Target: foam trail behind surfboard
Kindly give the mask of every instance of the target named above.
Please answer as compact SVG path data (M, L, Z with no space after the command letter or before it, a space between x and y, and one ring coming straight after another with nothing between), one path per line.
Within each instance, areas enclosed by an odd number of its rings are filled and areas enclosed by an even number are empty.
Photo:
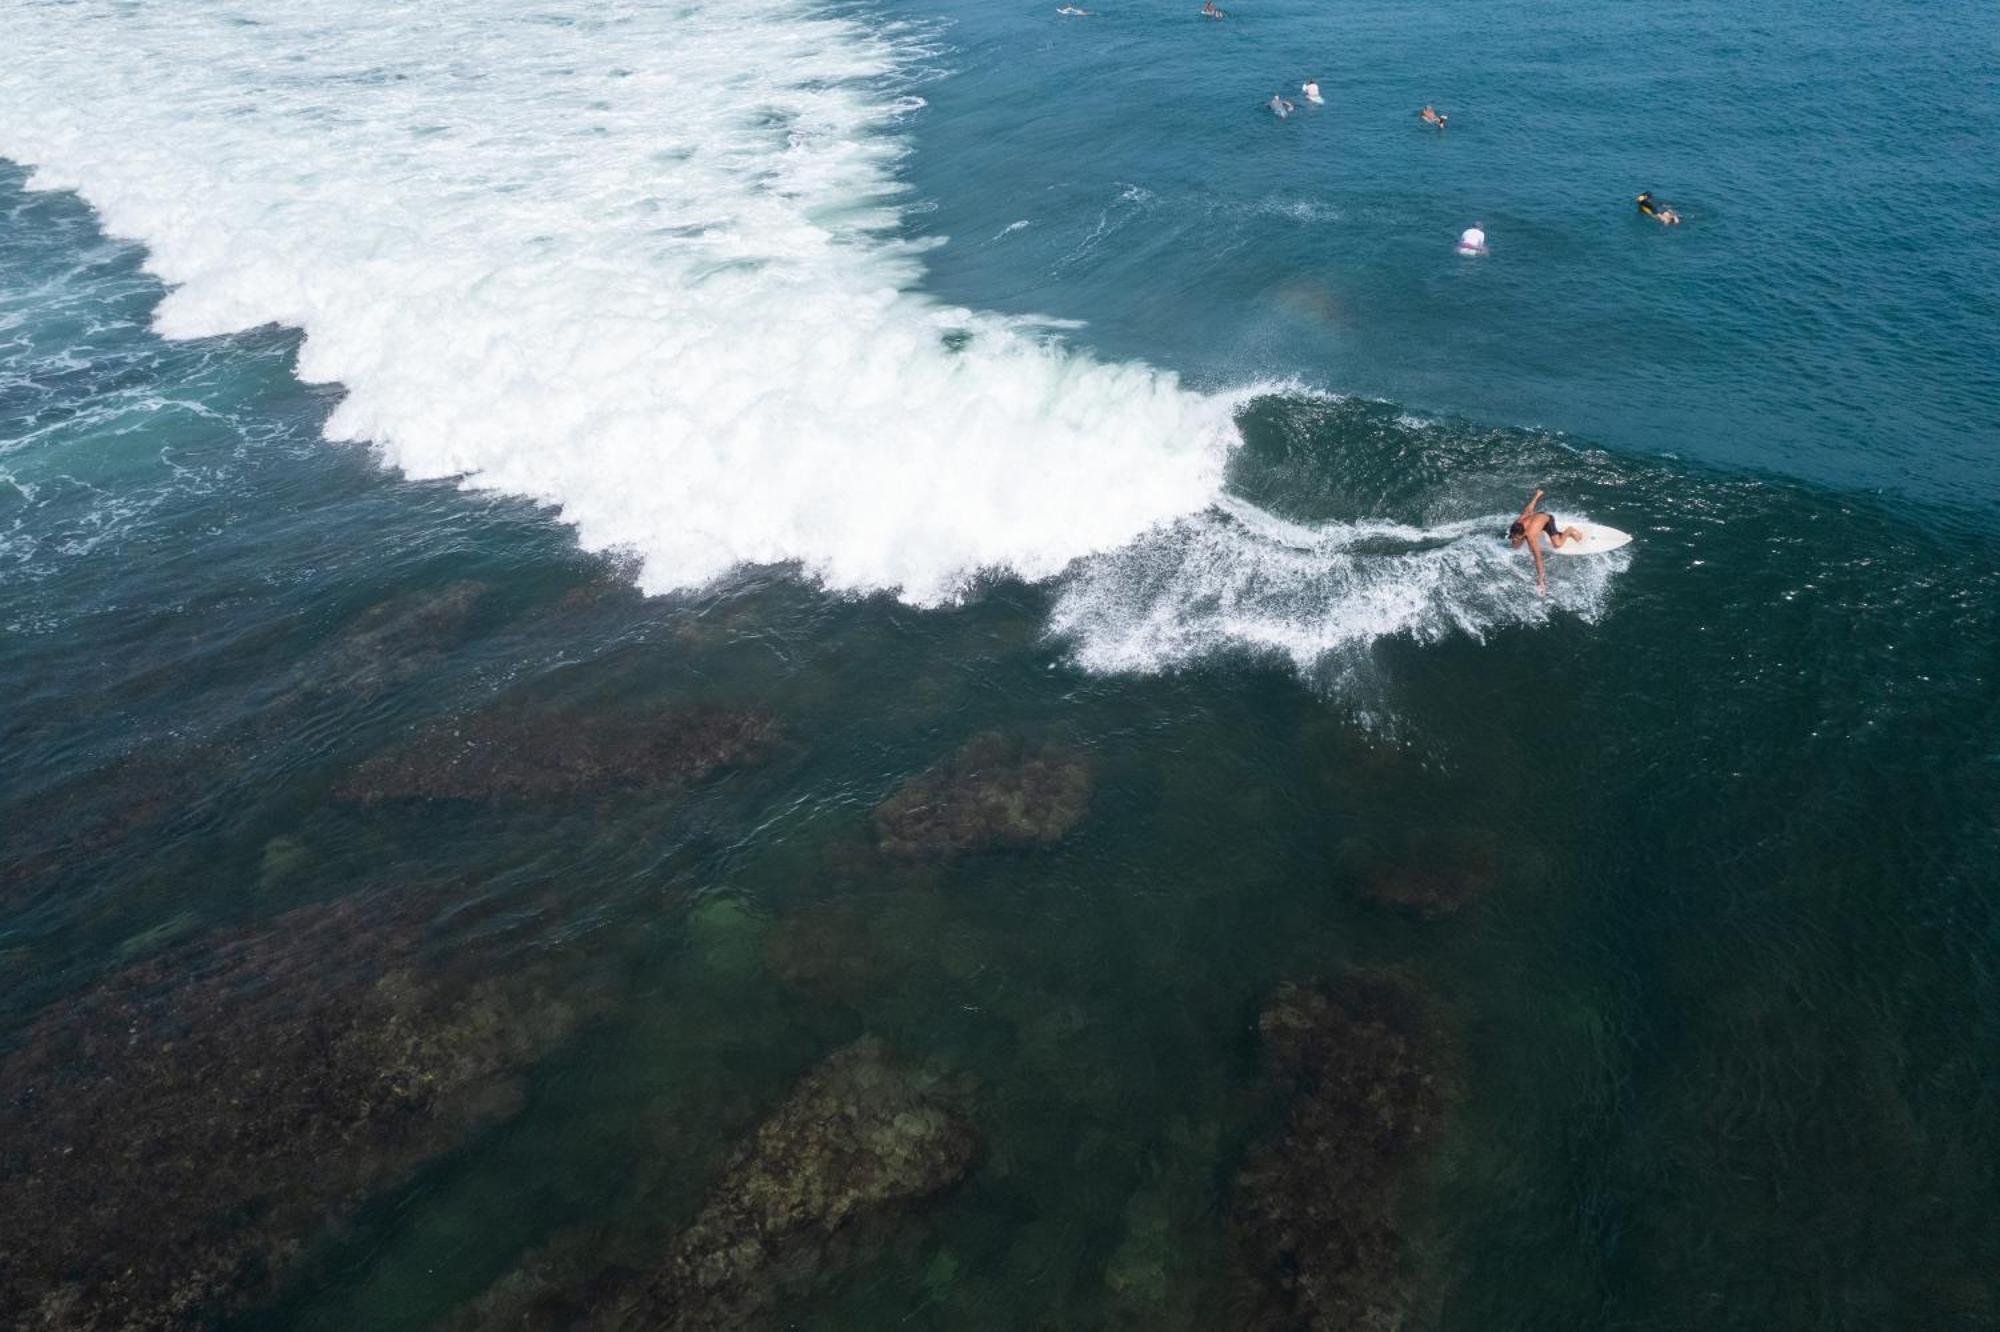
M1176 522L1119 551L1089 560L1065 583L1052 616L1052 631L1070 644L1075 662L1090 670L1147 672L1171 669L1230 651L1282 656L1305 674L1393 635L1429 642L1456 632L1478 639L1503 626L1538 622L1554 609L1593 619L1602 612L1610 582L1629 560L1622 553L1565 564L1545 599L1535 595L1531 564L1499 538L1511 515L1496 514L1430 527L1371 521L1309 525L1287 521L1232 497L1210 509Z

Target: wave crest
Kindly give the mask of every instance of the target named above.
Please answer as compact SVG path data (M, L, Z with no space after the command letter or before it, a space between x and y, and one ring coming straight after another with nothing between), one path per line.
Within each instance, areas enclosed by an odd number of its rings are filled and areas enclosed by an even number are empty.
M817 15L791 0L701 0L688 6L544 7L516 14L461 0L410 8L375 0L242 8L196 1L161 7L38 6L19 13L0 151L36 166L35 186L75 188L113 231L143 241L171 291L156 315L163 335L194 338L277 321L305 329L299 375L347 389L326 434L374 444L387 462L418 478L451 477L555 505L586 548L629 548L649 592L699 587L741 563L792 563L837 592L893 591L920 605L953 599L985 571L1040 579L1210 502L1236 437L1230 399L1192 393L1150 366L1104 364L1018 322L941 306L916 293L918 251L898 239L897 120L913 108L912 71L930 52L921 34Z

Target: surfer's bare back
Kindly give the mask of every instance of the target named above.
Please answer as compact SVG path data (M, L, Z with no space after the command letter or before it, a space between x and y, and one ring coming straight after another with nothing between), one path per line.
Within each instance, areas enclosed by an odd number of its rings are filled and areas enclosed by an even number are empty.
M1546 577L1544 556L1537 536L1546 536L1552 549L1559 549L1568 541L1582 539L1583 533L1576 527L1561 528L1552 514L1535 510L1545 492L1538 488L1508 529L1509 548L1518 549L1525 541L1534 558L1538 592L1546 596Z

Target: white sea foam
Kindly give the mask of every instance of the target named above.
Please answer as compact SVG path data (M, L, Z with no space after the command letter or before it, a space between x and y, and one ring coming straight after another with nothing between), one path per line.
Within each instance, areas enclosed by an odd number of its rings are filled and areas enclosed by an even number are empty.
M34 185L78 190L113 233L142 240L171 291L156 315L161 333L192 338L277 321L305 329L299 374L347 389L326 433L374 445L391 465L556 505L587 548L635 551L648 591L696 588L742 563L793 563L835 592L893 591L918 605L953 600L991 570L1042 580L1068 571L1055 622L1091 669L1162 669L1231 643L1284 652L1302 664L1385 633L1479 632L1542 611L1482 535L1373 527L1289 528L1221 492L1242 394L1195 394L1150 366L1105 363L1056 339L1054 321L1010 320L941 305L918 292L920 254L893 234L904 205L895 171L923 34L825 14L804 0L554 1L190 0L145 4L11 4L0 93L0 154L35 166ZM1125 185L1079 249L1086 253L1153 198ZM1555 603L1590 610L1610 569L1557 578Z
M1120 551L1088 560L1064 585L1052 617L1051 632L1070 643L1078 665L1105 672L1168 670L1230 651L1282 656L1306 674L1329 661L1348 661L1378 640L1398 635L1429 642L1457 632L1480 639L1503 625L1536 623L1555 608L1591 619L1602 613L1610 580L1629 563L1629 556L1549 557L1548 598L1536 595L1529 556L1509 550L1500 536L1512 514L1498 514L1429 527L1374 521L1308 526L1287 521L1227 496L1207 511L1168 524Z
M982 570L1042 579L1212 499L1234 434L1231 398L1195 394L1147 366L1104 364L1029 326L939 305L913 292L919 260L895 240L897 120L916 104L886 91L924 51L917 37L816 14L796 0L695 0L694 4L578 3L202 0L138 6L88 3L12 7L0 97L0 152L35 166L34 185L78 189L113 233L142 239L171 291L156 317L163 334L188 338L278 321L306 329L299 374L347 388L327 434L371 443L413 477L450 477L556 504L587 547L636 550L649 591L699 586L740 563L795 562L836 591L894 590L918 604L952 599Z

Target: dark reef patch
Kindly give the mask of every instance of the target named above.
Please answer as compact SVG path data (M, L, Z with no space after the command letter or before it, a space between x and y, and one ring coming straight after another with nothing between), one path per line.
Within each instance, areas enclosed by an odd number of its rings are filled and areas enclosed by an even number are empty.
M439 588L402 594L363 610L332 639L301 662L294 674L294 689L302 693L321 693L333 690L372 695L419 676L434 667L468 635L474 615L489 589L485 583L465 578Z
M1431 920L1454 916L1487 894L1499 880L1499 856L1494 838L1479 833L1420 830L1405 835L1396 853L1369 856L1360 871L1363 891L1370 901Z
M545 1245L448 1324L454 1332L497 1332L501 1329L648 1329L657 1332L732 1332L778 1325L780 1301L853 1261L885 1236L907 1212L962 1180L981 1156L981 1137L958 1108L964 1092L894 1061L879 1038L864 1037L828 1056L803 1077L780 1105L728 1156L691 1221L649 1259L635 1259L629 1245L595 1227L578 1228Z
M758 1326L771 1314L779 1285L812 1277L843 1257L847 1240L902 1208L936 1194L963 1178L980 1155L980 1136L941 1092L890 1060L880 1040L864 1038L830 1056L803 1079L783 1104L731 1157L694 1220L673 1243L664 1266L652 1276L641 1299L643 1323L683 1332Z
M8 1236L0 1276L0 1325L54 1332L196 1328L273 1292L309 1242L364 1199L518 1108L524 1070L574 1029L581 1009L555 992L542 968L514 965L491 977L462 954L444 960L425 948L420 923L377 904L351 900L294 910L258 928L171 949L43 1012L0 1063L0 1231Z
M1403 1196L1430 1157L1443 1130L1451 1081L1449 1048L1423 997L1407 981L1356 972L1329 986L1284 985L1257 1019L1265 1077L1281 1108L1282 1122L1248 1157L1236 1177L1230 1226L1250 1291L1242 1324L1257 1329L1385 1332L1425 1325L1428 1302L1402 1229Z
M852 902L811 903L783 917L764 944L764 961L771 976L826 1003L853 1003L897 979L904 960L882 942L880 924Z
M623 790L674 788L692 784L732 764L750 761L764 752L778 733L774 720L762 710L697 707L627 713L539 712L508 704L426 727L405 747L366 761L334 791L338 799L366 803L394 800L449 800L486 801L563 799Z
M1044 846L1058 841L1085 816L1093 781L1088 763L1079 756L1052 746L1029 746L992 732L975 737L949 759L910 781L874 810L877 843L885 854L910 859L935 858L983 850Z

